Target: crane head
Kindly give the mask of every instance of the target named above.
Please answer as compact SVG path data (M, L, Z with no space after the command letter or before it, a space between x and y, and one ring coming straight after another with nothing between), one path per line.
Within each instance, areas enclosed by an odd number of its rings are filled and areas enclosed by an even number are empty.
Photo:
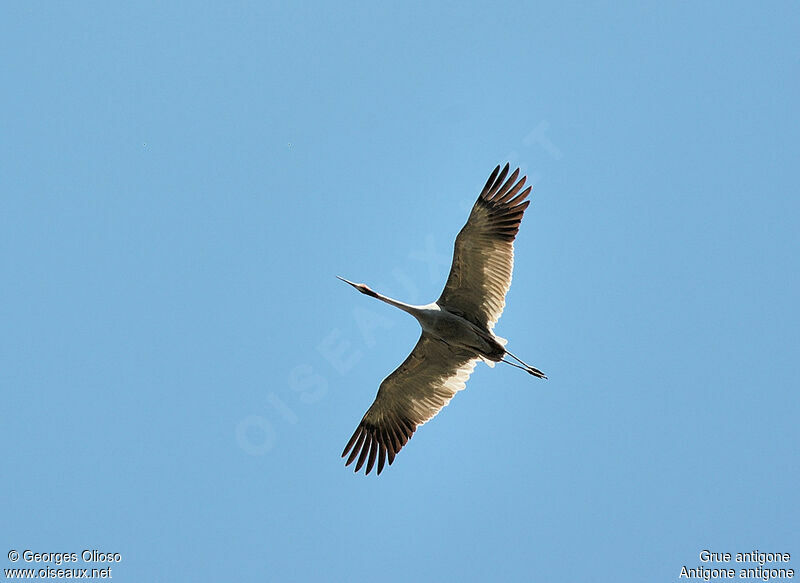
M335 276L339 279L352 286L360 292L364 294L369 295L375 297L376 293L363 283L354 283L350 281L339 276Z

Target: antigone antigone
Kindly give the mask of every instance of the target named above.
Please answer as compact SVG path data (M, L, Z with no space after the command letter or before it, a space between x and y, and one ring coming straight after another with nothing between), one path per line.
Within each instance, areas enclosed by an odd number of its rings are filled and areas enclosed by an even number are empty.
M513 243L525 210L531 201L525 201L531 190L530 186L520 193L527 177L518 180L519 168L506 178L509 168L507 163L501 172L499 165L494 169L471 211L468 221L456 237L452 266L444 290L436 302L420 306L410 305L379 294L362 283L354 283L337 276L360 292L394 306L414 316L423 328L420 338L407 359L381 383L376 397L344 449L342 457L348 456L346 466L358 458L356 472L366 463L366 475L378 460L377 474L381 473L387 458L390 465L418 427L432 418L463 388L479 359L493 367L495 362L504 362L543 379L547 378L540 370L525 363L505 349L507 341L495 335L493 329L505 306L505 296L511 284L513 263ZM505 360L506 354L518 363Z

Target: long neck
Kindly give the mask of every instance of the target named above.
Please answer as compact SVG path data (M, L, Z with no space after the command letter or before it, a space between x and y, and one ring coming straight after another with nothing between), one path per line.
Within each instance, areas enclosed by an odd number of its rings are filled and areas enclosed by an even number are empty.
M396 307L406 312L416 316L419 311L419 307L413 305L398 301L373 291L374 290L369 290L366 294L386 303Z

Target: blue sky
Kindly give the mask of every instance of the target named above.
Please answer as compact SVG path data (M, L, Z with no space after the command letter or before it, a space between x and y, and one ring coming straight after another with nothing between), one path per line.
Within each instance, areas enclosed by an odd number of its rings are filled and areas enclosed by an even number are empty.
M30 3L4 5L0 22L3 90L0 94L0 291L3 476L0 501L3 551L120 552L117 581L489 581L677 581L682 566L697 567L701 550L800 552L798 421L800 161L800 11L796 3L509 3L477 5L410 2L375 5L306 3ZM384 377L404 359L419 335L414 319L357 293L334 278L339 274L409 302L427 303L441 292L454 239L490 170L505 160L522 167L535 187L517 242L514 281L497 333L510 340L510 349L551 376L543 383L511 368L478 366L468 385L433 422L423 426L381 477L354 475L338 456Z

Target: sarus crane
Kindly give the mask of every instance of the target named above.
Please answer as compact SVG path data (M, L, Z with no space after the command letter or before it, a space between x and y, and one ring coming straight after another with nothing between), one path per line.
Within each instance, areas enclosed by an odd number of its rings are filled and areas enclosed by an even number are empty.
M403 310L416 318L423 330L418 342L406 360L381 383L376 397L344 449L342 457L348 456L345 466L356 461L356 473L366 464L366 474L370 473L377 459L377 474L381 473L387 460L390 465L418 427L433 418L462 389L480 359L493 368L495 362L503 362L521 369L538 378L547 378L540 370L527 364L506 349L507 340L495 335L493 329L504 309L506 294L511 285L513 262L513 243L524 213L530 202L526 200L532 187L522 190L526 177L518 180L519 168L508 176L509 167L507 163L501 172L499 165L493 170L472 209L467 222L456 238L452 265L444 290L436 302L425 305L410 305L379 294L362 283L355 283L337 276L360 292ZM506 355L517 362L506 360Z

